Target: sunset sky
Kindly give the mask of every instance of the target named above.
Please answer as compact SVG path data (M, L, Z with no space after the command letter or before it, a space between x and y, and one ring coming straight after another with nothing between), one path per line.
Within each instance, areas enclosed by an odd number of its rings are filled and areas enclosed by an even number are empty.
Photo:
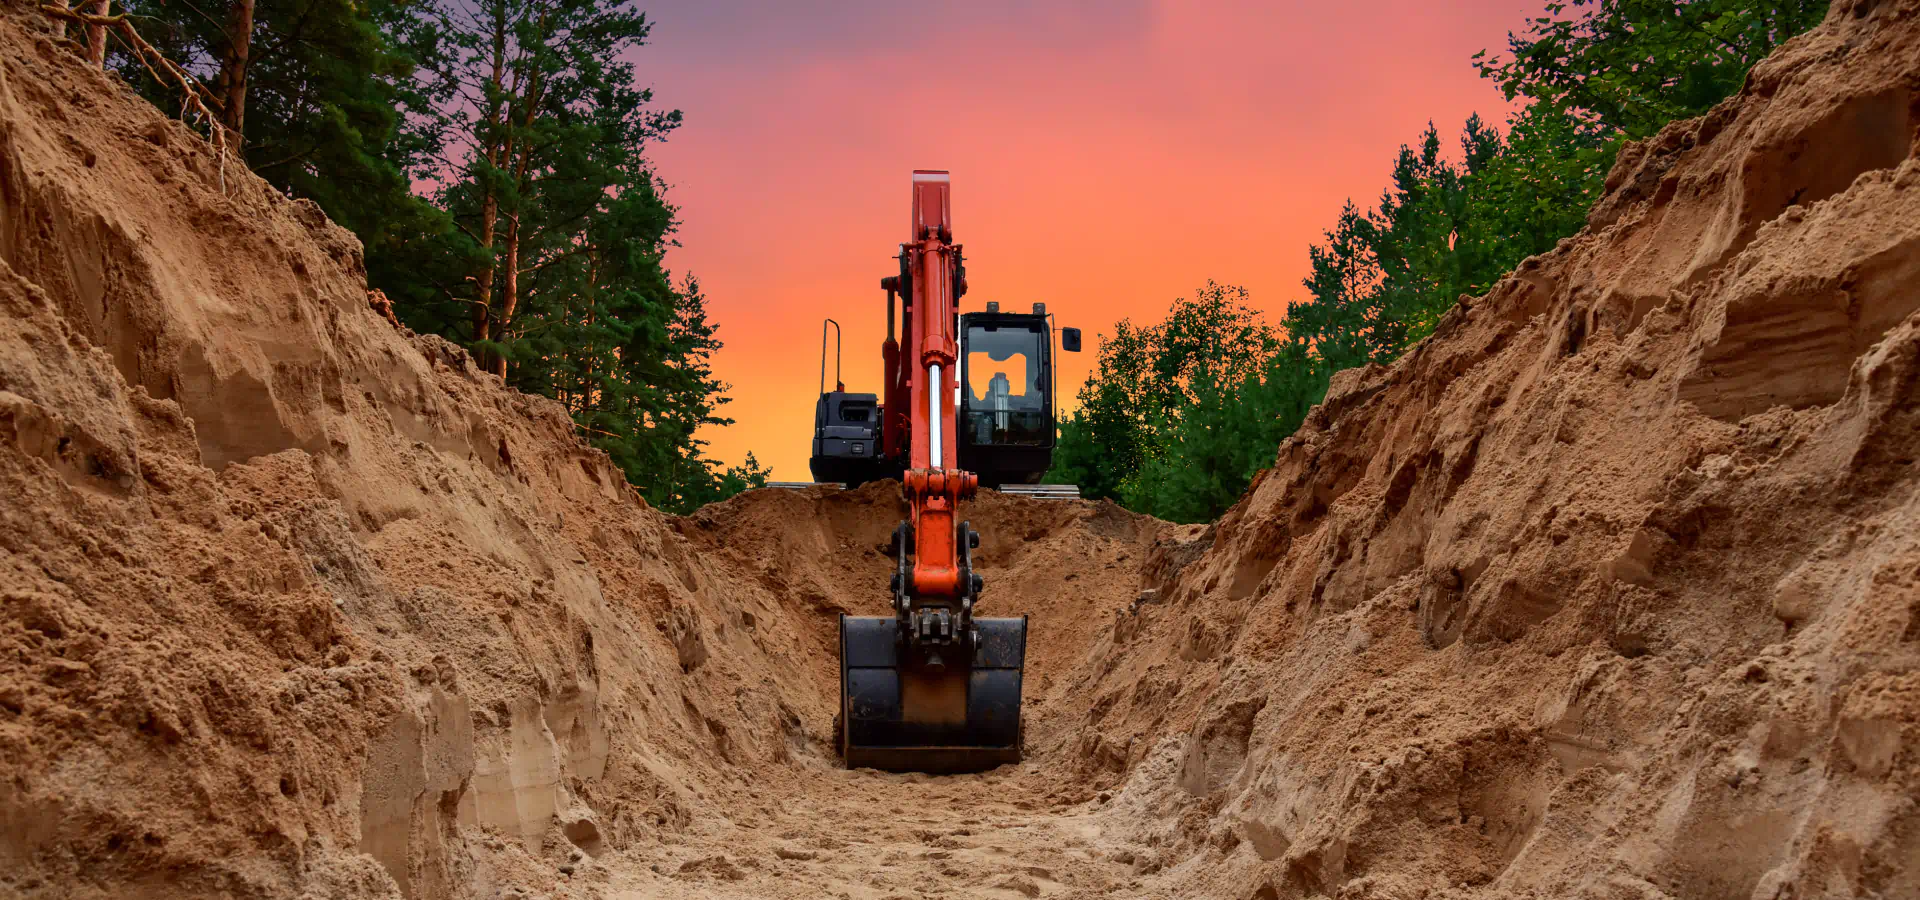
M878 285L908 228L909 174L914 167L951 169L956 239L966 246L970 287L963 312L995 299L1017 309L1044 300L1060 322L1086 331L1087 351L1062 360L1059 393L1069 399L1096 358L1096 338L1123 317L1149 322L1210 279L1246 286L1273 318L1301 293L1308 249L1350 196L1368 206L1384 187L1394 153L1433 120L1450 148L1469 113L1500 121L1507 104L1469 65L1474 51L1496 49L1542 5L1528 0L1378 0L1368 4L996 0L941 5L869 0L817 4L772 0L654 0L654 42L635 56L660 105L685 111L686 124L650 152L684 223L668 265L700 279L725 346L715 363L734 400L722 410L738 424L708 432L716 458L735 464L750 450L782 480L810 480L807 462L823 316L845 326L844 379L850 390L877 391L886 303Z

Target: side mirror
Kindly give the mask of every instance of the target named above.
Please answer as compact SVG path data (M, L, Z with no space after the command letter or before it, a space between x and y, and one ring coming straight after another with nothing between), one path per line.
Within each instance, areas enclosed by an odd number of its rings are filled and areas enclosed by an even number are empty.
M1068 327L1061 330L1061 339L1063 350L1070 352L1081 352L1081 329Z

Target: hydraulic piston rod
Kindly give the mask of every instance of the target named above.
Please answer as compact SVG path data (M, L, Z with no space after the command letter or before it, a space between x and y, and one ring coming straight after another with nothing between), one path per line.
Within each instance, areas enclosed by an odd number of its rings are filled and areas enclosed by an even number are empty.
M928 367L929 387L927 394L928 409L927 414L929 445L929 463L931 468L937 469L942 467L942 419L940 406L942 399L942 374L940 365L934 364Z

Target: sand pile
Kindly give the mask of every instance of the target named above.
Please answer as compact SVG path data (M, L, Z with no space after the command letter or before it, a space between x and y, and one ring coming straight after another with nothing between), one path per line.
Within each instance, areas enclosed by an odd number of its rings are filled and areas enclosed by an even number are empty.
M897 488L842 494L767 492L680 522L648 509L554 403L508 391L443 340L404 334L369 307L358 243L309 204L282 199L105 75L85 69L31 17L0 20L0 483L0 895L44 896L489 897L510 888L594 896L607 878L601 856L669 843L792 787L796 773L830 771L837 612L884 610L884 538L897 519ZM1145 559L1160 524L1107 507L1008 503L982 502L974 518L1027 543L985 547L993 593L1088 580L1027 610L1053 639L1035 657L1069 656L1092 636L1080 602L1127 603L1136 579L1093 581L1082 563Z
M441 340L404 335L368 307L357 243L309 205L283 200L99 73L84 70L32 20L6 20L0 87L0 197L5 197L0 292L0 598L0 893L45 896L491 896L508 887L594 895L607 875L599 857L630 851L653 862L671 843L794 790L803 773L831 771L835 614L884 609L883 541L897 519L897 492L764 493L680 522L645 508L602 455L583 446L560 407L507 391ZM1027 610L1053 639L1036 651L1036 706L1050 693L1044 670L1064 668L1095 630L1080 604L1126 605L1138 579L1095 579L1086 567L1146 558L1160 525L1112 507L982 502L990 604L1025 581L1048 592Z
M1390 368L1348 371L1194 560L1168 562L1161 605L1146 606L1074 673L1092 694L1071 760L1125 788L1109 823L1162 848L1163 891L1201 896L1500 896L1695 897L1920 896L1920 304L1920 3L1841 3L1817 32L1794 41L1753 72L1744 91L1702 119L1676 124L1624 154L1584 232L1448 314L1435 336Z
M1237 508L1211 527L1174 527L1104 505L983 498L968 514L982 530L987 611L1034 617L1028 679L1029 762L984 775L937 779L839 770L831 752L837 613L883 610L887 536L902 513L896 488L755 492L679 520L646 508L554 403L509 392L445 341L402 333L368 305L358 243L308 204L283 199L63 47L28 13L0 20L0 895L36 897L963 897L1914 896L1920 886L1920 129L1920 1L1836 4L1828 23L1757 68L1742 95L1625 153L1586 232L1450 314L1436 335L1392 368L1348 372Z

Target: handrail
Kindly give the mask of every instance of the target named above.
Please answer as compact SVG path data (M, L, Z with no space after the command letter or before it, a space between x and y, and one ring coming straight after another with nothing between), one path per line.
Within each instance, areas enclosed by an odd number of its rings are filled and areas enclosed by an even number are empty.
M820 385L820 393L825 394L824 384L826 341L827 332L826 325L830 322L834 327L835 344L835 357L836 391L844 391L844 384L841 378L842 374L841 365L841 324L831 318L826 318L823 322Z

